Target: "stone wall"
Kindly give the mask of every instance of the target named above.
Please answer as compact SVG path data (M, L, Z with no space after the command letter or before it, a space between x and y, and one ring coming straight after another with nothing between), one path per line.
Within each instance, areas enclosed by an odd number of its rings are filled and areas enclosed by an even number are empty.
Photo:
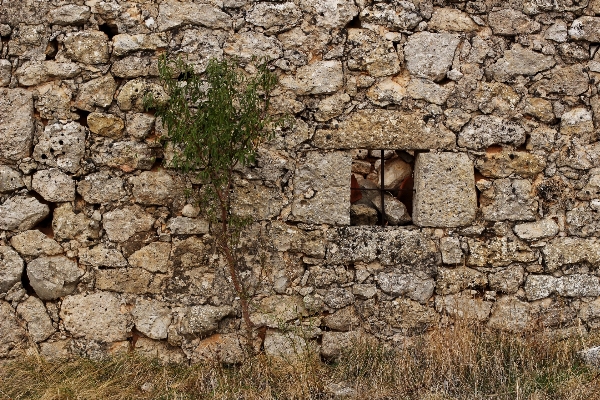
M162 166L173 154L160 146L161 124L141 106L144 92L164 95L156 77L159 54L185 55L200 73L210 57L237 56L248 63L253 56L268 56L280 81L272 112L294 115L295 123L262 147L256 165L236 171L235 212L256 218L242 238L243 279L252 292L252 318L259 332L256 344L270 354L291 354L314 346L325 357L335 357L344 346L361 335L397 342L460 318L514 332L548 328L567 335L600 327L600 145L596 129L600 123L600 52L600 0L511 0L447 1L296 0L288 2L136 0L1 0L0 9L0 359L36 351L50 358L80 355L91 357L131 350L173 361L215 358L234 363L243 357L239 306L207 222L194 199L200 183ZM359 190L378 187L381 167L386 173L387 227L362 225L382 222L378 191ZM350 202L351 181L360 194Z

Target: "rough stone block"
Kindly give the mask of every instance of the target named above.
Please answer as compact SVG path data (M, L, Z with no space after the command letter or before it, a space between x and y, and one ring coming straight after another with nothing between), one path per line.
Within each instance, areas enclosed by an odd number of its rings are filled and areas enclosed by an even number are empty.
M105 33L99 31L85 30L67 36L63 43L65 51L65 55L71 59L71 60L87 64L97 64L109 62L109 53L108 38Z
M38 171L33 175L32 184L33 189L43 197L46 201L53 202L66 202L75 200L75 181L69 176L57 168L50 168L52 169Z
M81 160L85 152L85 131L84 127L76 122L71 122L64 125L60 123L51 124L46 126L43 133L34 149L33 158L40 163L52 167L57 167L66 172L75 173L79 168Z
M533 195L532 186L530 180L505 178L495 180L490 188L482 192L480 203L484 219L490 221L501 221L505 220L514 221L528 221L535 220L537 215L538 204Z
M445 78L447 72L451 67L455 52L460 40L457 34L442 33L418 32L410 36L404 48L404 53L408 70L415 76L430 79L434 81L439 81Z
M22 158L30 156L34 129L33 106L33 100L31 92L21 89L0 89L0 139L0 160L18 161Z
M19 322L16 316L15 310L11 307L9 303L0 300L0 357L4 357L12 355L21 348L25 347L24 343L26 339L26 332Z
M6 230L19 231L28 230L32 228L49 214L49 207L45 204L43 204L33 197L27 196L18 196L6 200L0 207L0 229Z
M27 273L31 286L42 300L53 300L71 294L75 289L85 271L79 268L77 262L70 259L64 256L42 256L28 263L27 268Z
M22 255L36 257L43 255L57 255L62 253L63 251L62 247L54 240L50 238L40 231L38 230L28 230L12 237L10 241L11 245Z
M42 301L35 297L31 296L17 306L17 313L21 318L27 322L27 330L32 340L37 343L45 340L52 335L55 331L50 318Z
M417 226L440 227L455 227L467 225L474 221L477 208L477 200L475 187L473 163L466 154L444 153L422 153L417 156L414 175L415 193L413 211L413 221Z
M22 274L24 269L24 263L18 253L8 246L0 246L0 294L8 292L13 286L15 284L21 281Z
M25 186L21 177L21 175L18 171L7 166L0 165L0 193L9 193L15 190Z

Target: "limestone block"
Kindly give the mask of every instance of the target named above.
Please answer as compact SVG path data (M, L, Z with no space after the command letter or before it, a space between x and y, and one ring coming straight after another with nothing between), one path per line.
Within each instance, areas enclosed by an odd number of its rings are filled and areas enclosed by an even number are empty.
M486 275L476 270L462 266L454 269L442 268L439 269L436 283L436 293L443 295L458 293L466 289L485 288L488 282Z
M253 323L258 326L266 326L272 328L278 328L282 325L306 315L306 309L302 298L296 296L274 295L262 299L258 302L251 304L251 313L250 318Z
M229 37L226 33L204 28L186 29L183 34L180 51L188 56L188 62L193 66L195 73L200 73L204 72L211 58L222 59L224 52L223 48L225 39ZM246 50L240 50L243 54Z
M291 361L305 356L309 349L309 343L302 337L292 332L287 332L283 333L273 330L268 330L265 338L264 345L265 354L271 357L283 358Z
M209 305L204 305L202 306L192 306L188 308L182 318L181 325L181 333L185 335L195 335L202 336L214 332L218 327L219 321L228 316L232 315L233 309L228 306L222 306L218 307Z
M438 312L446 314L452 318L462 320L483 322L489 318L493 303L491 302L473 298L465 295L455 294L457 295L437 296L435 300L435 306Z
M282 86L293 91L298 95L319 94L326 94L333 93L339 90L343 87L344 77L341 61L329 60L327 61L316 61L311 64L303 66L297 69L295 76L285 75L280 81Z
M447 129L441 124L433 121L425 122L425 115L420 111L409 113L392 110L375 109L377 110L360 110L352 113L350 117L340 123L338 129L320 129L315 132L313 142L316 147L324 149L353 149L360 148L409 149L413 150L420 149L450 149L456 147L456 137L454 133Z
M124 121L120 118L111 114L107 114L95 112L88 114L87 123L90 131L99 135L112 138L121 138L124 127Z
M350 205L349 196L351 161L351 156L344 152L338 152L322 153L313 151L307 153L305 159L299 163L293 179L294 191L294 199L292 205L292 212L294 219L308 223L327 223L337 225L348 225L350 221Z
M34 342L38 343L45 340L56 332L55 331L50 318L42 301L35 297L31 296L17 306L17 313L27 324L27 329L29 336Z
M338 116L338 115L342 114L351 99L349 95L345 93L338 93L331 96L325 98L320 101L317 106L317 110L315 113L315 119L318 121L326 121Z
M566 212L567 230L569 234L582 237L595 236L600 230L600 219L596 210L581 206Z
M525 178L533 178L544 170L546 166L546 160L544 156L518 151L503 151L498 153L488 153L482 158L477 159L475 163L475 167L483 176L493 178L504 178L515 175Z
M388 225L391 226L404 225L410 222L411 218L405 205L395 197L388 193L384 193L384 210L382 210L381 203L381 198L377 192L366 192L370 194L366 196L370 200L372 204L380 213L384 215Z
M351 291L347 290L343 288L333 288L328 290L324 298L324 303L329 307L333 309L338 309L343 308L350 305L354 303L354 296Z
M581 63L568 66L554 68L551 72L551 77L548 79L543 79L532 86L532 90L539 92L543 96L553 93L569 96L577 96L586 92L589 87L589 80L588 75L584 69L585 68Z
M488 13L488 23L492 29L493 33L497 35L511 35L530 34L540 30L540 24L537 22L532 20L524 14L519 11L509 8L501 10L495 11Z
M382 310L384 312L379 314L379 318L404 335L415 335L422 334L436 326L439 322L440 316L433 307L421 304L412 300L404 298L399 298Z
M107 171L103 171L87 175L77 183L77 191L83 198L87 202L93 204L105 204L110 202L117 201L125 197L127 194L123 187L124 183L123 179L116 177L112 177Z
M164 289L163 284L166 276L149 272L141 268L116 268L114 269L101 269L96 272L96 289L123 293L138 294L138 295L149 294L157 295L163 292Z
M168 271L171 248L171 244L164 242L156 242L148 245L135 252L128 258L129 264L133 267L138 267L143 268L150 272L160 272L164 273Z
M155 117L149 114L141 113L128 113L127 116L126 130L127 134L131 136L136 139L145 139L149 135L152 130L154 126L155 121Z
M136 233L141 232L148 231L153 228L154 218L145 212L141 207L135 205L133 206L126 206L122 208L111 211L105 214L103 218L103 227L110 241L123 242L127 240Z
M350 224L354 226L367 225L376 225L378 219L377 210L373 207L362 204L352 204L350 208Z
M159 48L166 48L167 46L166 38L164 34L130 34L124 33L115 35L112 39L112 48L113 46L112 54L119 57L126 55L133 52L144 50L155 50Z
M0 87L5 87L9 85L11 80L12 66L12 65L9 60L2 59L1 61L0 59Z
M600 41L600 18L592 16L583 16L573 21L569 30L568 31L569 37L573 40L583 40L591 42L596 42Z
M183 365L188 361L184 352L179 348L172 348L166 343L142 337L135 342L134 351L143 357L154 359L158 359L162 364L178 364Z
M407 2L387 3L375 3L363 9L360 14L361 21L370 24L384 26L392 31L407 31L416 28L422 20L418 9L413 2Z
M85 271L79 268L77 262L70 259L64 256L42 256L28 263L27 268L27 275L31 285L41 300L53 300L71 294L75 289Z
M357 329L360 325L360 319L356 312L355 308L353 306L349 306L341 309L335 312L324 317L321 324L330 329L338 331L349 331Z
M117 84L112 75L109 73L99 78L93 79L80 85L78 93L74 104L77 108L92 112L96 107L107 107L112 103L113 97L117 88Z
M353 70L365 71L370 75L374 77L378 77L394 75L400 71L400 61L392 42L386 39L380 35L370 30L365 29L352 28L348 30L348 40L347 44L352 47L348 53L348 69Z
M33 86L53 80L67 79L72 78L80 74L81 68L75 63L66 62L62 63L53 61L29 61L24 63L16 70L15 75L22 86Z
M598 277L584 274L574 274L572 275L567 275L557 278L550 275L529 275L525 285L525 290L529 301L532 301L551 296L553 294L566 297L596 297L600 295L600 280Z
M273 61L283 56L282 44L274 37L265 35L258 32L247 31L242 33L234 34L224 46L223 51L226 55L239 57L243 62L250 62L254 56L260 59L265 58Z
M423 279L416 275L410 273L406 274L390 273L385 273L381 272L377 277L378 284L381 290L386 293L393 296L404 296L421 303L426 304L431 296L432 296L435 288L435 281L431 278Z
M0 193L9 193L25 186L22 180L20 172L7 166L0 165Z
M445 78L447 73L450 69L456 49L461 39L456 34L443 33L417 32L409 37L404 48L404 53L407 67L411 74L417 77L427 78L437 82Z
M588 324L589 328L596 329L600 326L600 298L595 299L595 300L588 303L583 303L579 311L579 317Z
M300 5L303 11L312 13L316 21L316 26L317 26L329 29L339 29L343 28L358 14L359 10L354 1L350 0L301 0Z
M0 229L15 231L23 231L31 229L38 223L48 216L50 210L46 204L43 204L33 197L27 196L12 197L5 201L0 207Z
M94 340L107 343L124 340L128 338L132 326L131 319L126 307L122 307L120 299L115 295L109 292L96 292L88 295L80 294L66 297L63 301L60 311L60 316L64 324L66 330L74 337L83 337L89 340Z
M553 67L556 63L553 57L524 48L516 43L512 48L504 51L504 55L494 64L489 67L489 71L497 81L505 82L517 75L524 75L533 76L539 72L547 70Z
M83 248L79 250L79 259L80 263L100 268L114 268L127 266L127 262L120 251L117 249L105 247L102 243L92 248Z
M533 196L531 182L524 179L511 179L506 178L495 180L490 188L482 192L480 200L481 209L484 219L490 221L501 221L505 220L514 221L531 221L536 219L538 207L538 203Z
M38 95L35 106L37 110L42 118L51 120L60 119L67 119L78 118L72 114L70 109L71 105L72 91L66 84L62 84L55 82L50 82L45 84L41 85L36 88Z
M159 102L166 100L167 96L163 88L159 85L147 82L140 78L127 81L121 88L116 98L119 108L123 111L128 111L132 110L138 112L145 112L144 103L144 98L146 94L152 94L154 99Z
M267 2L261 2L255 4L246 14L246 21L254 25L262 27L267 30L268 34L278 33L289 29L297 24L302 16L302 12L297 5L292 2L273 3Z
M21 282L21 279L24 268L24 262L12 248L8 246L0 246L0 294L7 293L16 283Z
M527 114L537 118L543 122L551 122L555 117L552 105L550 101L540 98L526 98L524 102L523 112ZM541 128L535 129L539 132L544 131L548 131L548 128L544 129L543 127ZM531 136L533 140L533 132Z
M70 4L69 4L51 9L48 15L49 22L52 24L65 26L74 25L81 25L88 21L91 14L89 6Z
M104 142L92 146L91 151L92 160L96 165L103 166L107 166L115 168L119 168L124 171L130 172L136 169L145 170L150 170L156 162L156 158L162 154L162 149L159 147L151 147L146 143L142 143L135 141L121 141L117 142Z
M446 8L436 8L428 24L428 29L431 30L443 31L460 32L469 32L478 31L478 27L468 14L456 9L444 7Z
M137 330L149 338L158 340L167 338L168 330L172 320L171 311L167 304L159 301L139 298L136 302L132 312L133 322Z
M54 240L50 238L40 231L38 230L28 230L12 237L10 241L13 248L23 256L37 257L43 255L57 255L62 253L63 251L62 247Z
M39 344L40 348L40 354L45 360L50 361L64 361L68 359L72 356L70 348L71 340L67 339L68 340L51 341L43 342Z
M169 220L167 227L173 234L178 235L188 235L201 234L208 233L210 226L208 221L204 219L199 218L179 217L174 217Z
M159 31L166 31L180 26L186 24L204 26L208 28L219 29L227 29L231 27L231 17L216 7L210 4L184 3L170 0L160 3L157 21Z
M446 153L422 153L417 156L414 175L415 189L415 194L413 206L413 219L415 224L419 226L442 227L454 227L467 225L473 222L477 207L477 200L475 188L473 164L466 154Z
M45 51L49 41L48 38L49 34L48 27L38 22L32 25L22 23L14 27L7 45L7 56L18 57L24 60L45 60Z
M407 79L409 78L394 76L396 77L386 78L377 82L369 88L366 94L367 98L375 105L384 106L391 104L401 104L402 100L407 96Z
M67 35L63 43L66 57L74 61L86 64L99 64L109 62L109 56L108 38L105 33L99 31L85 30Z
M560 134L578 138L587 143L595 141L597 137L594 126L592 112L586 108L578 107L564 113L561 118Z
M463 252L461 248L460 241L458 238L450 237L444 237L440 239L440 249L442 257L443 264L459 264L463 262L464 256Z
M517 264L508 267L498 272L489 274L488 276L490 289L496 291L507 294L512 294L517 292L524 280L524 268Z
M55 239L59 241L76 239L81 242L85 243L90 240L97 239L100 234L100 227L97 221L92 220L83 213L75 213L72 208L71 204L65 203L56 208L53 213L52 227Z
M131 79L141 77L159 76L158 65L158 60L156 56L147 57L134 55L130 55L113 62L111 68L111 73L116 77L124 79Z
M354 331L344 332L335 332L329 331L323 332L321 348L321 356L327 359L334 359L339 357L344 351L357 345L361 338L362 332L358 330Z
M191 358L191 363L204 362L213 362L217 360L222 363L228 365L241 364L247 357L247 341L244 336L234 333L228 334L215 334L203 340L199 341L198 345L194 348Z
M520 124L492 115L481 115L473 118L460 132L458 138L458 144L459 146L477 150L482 150L492 145L501 144L508 144L518 146L525 142L526 137L524 128Z
M0 91L0 136L2 139L0 142L0 160L18 161L21 159L30 155L33 137L34 126L33 111L33 100L31 92L21 89L6 89L2 88Z
M131 179L133 186L132 192L137 203L149 205L168 205L172 201L176 191L175 181L167 171L163 170L160 170L155 172L145 171Z
M491 317L487 325L492 328L512 332L521 332L532 328L533 321L530 314L530 305L526 302L521 301L512 296L504 296L497 300L493 308Z
M50 168L52 169L38 171L33 175L32 184L32 188L47 201L52 202L60 202L75 201L75 181L69 176L57 168Z
M547 218L535 222L520 224L515 225L514 230L515 234L520 238L526 240L538 240L543 238L547 238L555 236L559 231L559 227L553 219Z
M278 251L283 252L290 251L303 253L311 257L322 258L325 256L325 246L322 232L318 230L310 231L306 231L292 225L288 225L282 222L274 220L271 224L271 229L269 233L273 245Z
M514 262L526 263L538 260L538 253L534 251L524 243L518 240L514 237L509 238L505 237L491 237L493 238L483 240L477 239L468 239L469 251L470 253L467 259L467 265L471 266L480 267L495 266L493 267L507 266Z
M15 311L10 305L9 303L0 300L0 357L4 358L10 355L16 355L15 353L20 349L25 348L26 332L17 319Z
M76 122L70 122L66 124L57 123L46 126L43 133L34 149L33 158L38 162L49 167L56 167L68 173L76 173L80 166L80 163L85 151L85 131L84 127Z
M353 285L353 293L357 299L369 299L374 297L377 293L377 288L375 285L371 284L357 284Z
M544 39L550 40L554 41L558 43L563 43L567 41L568 35L567 24L563 21L558 21L548 27L544 33Z
M423 100L438 105L443 105L453 92L455 86L452 82L442 86L435 83L427 79L419 78L412 78L406 88L406 92L408 96L418 100Z

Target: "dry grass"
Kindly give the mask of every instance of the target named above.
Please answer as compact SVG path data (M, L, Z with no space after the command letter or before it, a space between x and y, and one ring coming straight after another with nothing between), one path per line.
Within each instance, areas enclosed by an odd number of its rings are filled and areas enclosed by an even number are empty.
M412 345L400 350L361 342L349 350L336 363L324 363L315 354L295 363L277 361L260 354L237 367L223 367L219 365L164 366L153 360L147 360L134 356L124 356L98 361L80 359L69 362L45 362L36 358L10 362L0 368L0 400L33 399L53 400L84 399L333 399L327 388L329 384L344 382L356 390L358 399L527 399L531 400L554 399L600 399L600 380L597 372L582 365L575 354L577 350L600 343L600 335L559 341L540 335L523 337L482 330L456 328L452 330L439 330L414 339Z

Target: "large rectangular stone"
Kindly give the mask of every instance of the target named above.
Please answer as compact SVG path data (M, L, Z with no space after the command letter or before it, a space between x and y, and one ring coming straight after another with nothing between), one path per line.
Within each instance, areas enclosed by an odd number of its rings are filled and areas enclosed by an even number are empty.
M469 225L474 221L477 208L477 200L475 187L473 163L466 154L450 153L422 153L417 156L415 167L414 180L416 190L413 205L413 220L416 225L430 227L455 227Z
M360 110L341 123L338 129L327 129L317 130L314 137L314 146L325 149L353 149L358 148L381 149L451 149L456 147L456 135L440 123L436 123L421 112L406 113L401 111L376 109L378 110Z
M0 143L0 160L18 161L22 158L26 157L30 155L33 137L34 126L33 111L33 98L31 93L23 89L0 89L0 137L2 140Z

